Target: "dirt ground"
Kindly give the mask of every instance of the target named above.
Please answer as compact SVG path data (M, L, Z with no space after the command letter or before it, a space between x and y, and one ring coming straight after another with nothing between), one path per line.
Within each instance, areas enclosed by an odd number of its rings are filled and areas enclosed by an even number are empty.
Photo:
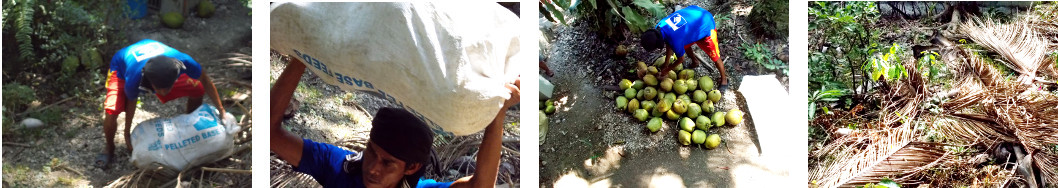
M721 134L724 143L717 149L709 150L695 146L678 146L675 122L669 121L658 133L651 133L644 128L645 123L637 121L628 114L613 109L613 99L617 92L600 88L617 85L619 79L636 77L629 70L628 59L612 57L617 44L607 43L583 21L577 20L566 26L555 23L543 23L541 29L545 36L552 40L544 55L548 58L547 64L554 73L554 77L547 77L555 86L556 113L549 115L550 125L540 149L540 187L550 187L556 185L572 185L568 180L586 181L594 186L617 187L648 187L652 186L671 187L738 187L732 180L747 173L741 167L759 167L765 164L755 160L761 149L751 114L746 114L744 123L736 127L726 126L708 132ZM719 22L720 46L721 57L725 59L730 87L717 107L725 110L736 106L746 110L745 98L736 92L743 75L770 74L758 65L744 58L739 45L759 41L784 57L789 52L786 40L758 39L750 33L745 19L752 7L745 1L734 1L726 11L715 15L727 14L732 19ZM628 58L651 63L660 53L646 53L638 44L638 37L626 32L627 40L620 43L630 47ZM706 75L719 80L719 74L707 56L702 56L703 64L694 70L701 76ZM676 9L695 4L711 11L715 8L712 2L695 1L676 2ZM777 76L788 90L788 77ZM706 53L695 47L700 56Z
M336 86L325 83L311 71L305 71L294 94L296 112L294 116L283 121L283 127L295 134L319 142L333 144L355 151L362 151L366 146L372 118L377 111L384 107L399 107L376 94L367 92L347 92ZM480 142L483 133L479 132L471 135L448 138L439 136L435 141L434 149L437 153L438 162L427 166L427 172L424 178L434 179L441 182L447 182L474 174L466 167L472 167L478 145L467 145L461 141ZM505 151L501 153L501 167L498 184L516 186L520 184L519 171L519 144L518 140L520 132L519 115L519 107L515 106L508 110L505 120L504 137L504 145ZM270 159L270 180L272 186L285 187L316 187L320 186L310 176L292 171L292 167L272 153ZM270 80L271 84L279 77L289 60L273 53L271 59ZM465 152L458 151L469 150Z
M139 171L129 160L130 154L122 135L124 114L118 116L119 125L115 141L116 147L115 156L109 168L105 170L94 167L93 162L104 146L102 123L103 114L102 103L105 93L102 84L98 90L92 90L87 97L80 97L70 100L61 100L71 96L39 96L42 104L46 105L61 101L49 109L61 109L62 123L51 123L42 128L32 130L20 129L6 129L3 133L4 146L3 155L3 187L53 187L60 186L83 187L101 187L114 184L123 185L158 186L166 182L147 182L149 178L140 178L138 182L127 179ZM142 39L155 39L191 56L203 66L204 72L212 77L227 110L238 118L247 117L250 106L250 60L251 54L250 9L236 0L213 0L217 7L213 18L201 18L189 15L182 29L170 29L160 25L156 10L152 10L145 18L113 23L126 37L127 41L118 41L100 49L107 61L118 49ZM133 124L152 118L175 116L184 110L187 98L182 98L162 105L156 97L144 94L151 97L142 97L140 106L134 118ZM180 184L201 183L216 186L248 186L250 176L246 174L215 173L192 170L185 174ZM249 149L228 158L203 166L250 170ZM249 126L235 140L244 141L249 139ZM206 96L204 103L213 104ZM17 122L27 117L14 117ZM249 144L242 144L235 147L249 147ZM248 123L248 118L240 122Z

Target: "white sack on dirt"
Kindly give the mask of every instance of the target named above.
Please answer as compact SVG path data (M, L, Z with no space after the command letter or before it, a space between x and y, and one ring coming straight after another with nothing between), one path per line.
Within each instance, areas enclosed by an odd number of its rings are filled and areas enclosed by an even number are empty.
M209 104L204 104L190 114L183 114L173 117L160 117L147 120L138 124L131 133L131 143L134 149L130 161L139 168L150 168L158 165L178 171L184 170L185 168L216 161L224 158L232 154L234 145L233 137L242 128L235 124L235 119L230 113L226 113L224 120L218 121L218 110Z
M272 6L270 13L271 48L299 59L313 72L328 84L336 85L347 91L377 92L387 100L412 112L437 132L443 134L466 135L480 131L490 123L510 93L504 86L518 75L513 62L519 54L518 17L498 4L483 2L464 2L460 3L287 3Z

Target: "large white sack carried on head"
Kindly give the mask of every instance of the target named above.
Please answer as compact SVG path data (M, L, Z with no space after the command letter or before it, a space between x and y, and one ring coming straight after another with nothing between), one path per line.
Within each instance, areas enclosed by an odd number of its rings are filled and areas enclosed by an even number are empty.
M218 111L209 104L204 104L191 113L166 118L162 117L150 119L138 124L131 133L131 143L134 149L130 161L139 168L150 168L156 165L160 165L169 169L180 171L188 167L194 166L219 160L232 154L234 145L233 137L242 128L235 124L234 116L227 112L224 121L218 121Z
M446 134L465 135L480 131L491 122L510 93L503 85L513 80L518 74L513 63L519 54L518 19L514 14L496 3L478 2L454 3L286 3L273 6L270 13L271 33L271 48L299 59L313 72L328 84L336 85L345 90L376 92L388 100L412 112L437 132Z

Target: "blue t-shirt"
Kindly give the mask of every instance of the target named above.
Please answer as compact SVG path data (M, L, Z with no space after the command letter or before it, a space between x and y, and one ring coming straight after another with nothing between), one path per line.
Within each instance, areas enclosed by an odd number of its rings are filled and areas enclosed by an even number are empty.
M201 66L194 60L190 56L157 41L149 39L144 39L118 51L113 57L110 64L110 71L116 72L116 76L124 80L125 84L124 89L127 100L136 100L138 96L140 83L142 76L142 70L147 61L153 57L164 56L182 61L185 67L180 74L185 74L193 79L198 79L201 75Z
M711 13L700 7L693 5L677 11L660 20L655 27L662 35L664 39L673 50L677 57L683 56L685 52L684 46L695 42L711 35L711 30L715 29L715 24L713 16Z
M301 160L298 166L293 170L312 176L318 183L324 187L343 187L341 188L351 187L360 188L365 187L361 176L352 174L343 170L343 167L347 156L356 156L356 152L346 150L330 144L315 142L309 139L303 139L303 148ZM422 188L448 188L453 182L437 182L431 179L420 179L415 187Z

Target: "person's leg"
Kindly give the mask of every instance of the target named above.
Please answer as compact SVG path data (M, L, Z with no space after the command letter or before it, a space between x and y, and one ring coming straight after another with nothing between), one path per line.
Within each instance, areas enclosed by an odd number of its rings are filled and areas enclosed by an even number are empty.
M699 60L692 49L692 45L688 45L686 49L685 50L688 56L692 63L686 68L696 68L698 65L699 67Z
M103 153L104 154L109 156L113 156L115 148L114 138L116 133L117 125L116 119L118 115L114 114L107 114L104 119L103 128L105 139L105 147Z
M95 161L95 166L102 168L104 168L108 166L113 155L114 155L115 147L114 139L117 127L117 116L124 111L126 97L124 91L124 81L120 79L116 76L116 72L112 71L108 74L105 86L107 90L104 101L104 107L105 115L103 123L104 140L105 140L104 150L97 157Z
M721 90L726 89L728 83L726 71L723 62L720 58L716 30L715 29L710 31L711 33L710 37L707 37L700 41L705 43L699 45L711 58L721 74L720 87Z

